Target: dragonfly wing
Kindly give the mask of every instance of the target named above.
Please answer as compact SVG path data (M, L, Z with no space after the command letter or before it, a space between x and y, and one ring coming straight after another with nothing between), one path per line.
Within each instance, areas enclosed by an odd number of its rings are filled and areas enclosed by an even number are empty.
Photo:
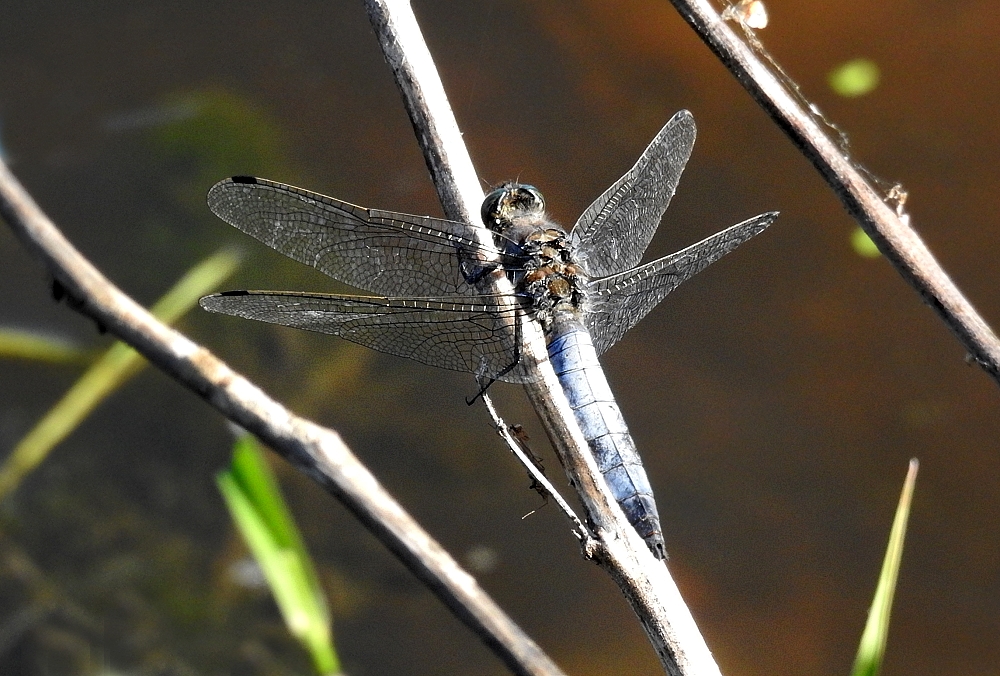
M463 260L468 266L483 261L489 255L468 232L473 226L441 219L368 209L292 186L252 177L235 177L219 182L208 193L208 203L213 212L228 223L292 259L314 267L333 278L359 288L381 295L444 296L478 295L462 270Z
M680 251L623 273L591 281L587 288L588 310L584 319L599 355L613 345L633 326L647 314L668 294L683 282L768 227L777 217L777 212L768 212L733 226Z
M634 166L590 205L580 217L571 233L571 238L588 274L595 278L613 275L633 268L638 265L668 206L693 148L696 132L694 120L690 112L683 110L674 115L651 142Z
M254 291L230 291L201 298L200 305L209 311L338 336L378 351L412 359L433 366L469 373L480 373L488 378L523 383L530 378L518 362L519 353L514 332L506 326L515 310L502 306L489 297L453 298L389 298L292 292Z

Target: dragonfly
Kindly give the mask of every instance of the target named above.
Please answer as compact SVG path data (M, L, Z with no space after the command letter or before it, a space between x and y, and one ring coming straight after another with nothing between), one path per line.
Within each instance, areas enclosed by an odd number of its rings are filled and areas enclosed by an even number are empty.
M209 311L338 336L381 352L405 357L433 366L475 374L480 380L525 383L538 377L537 366L524 357L522 321L537 322L545 338L548 357L608 487L629 520L657 559L665 559L666 551L653 492L632 437L597 359L678 285L762 231L778 216L776 212L765 213L733 226L677 252L644 264L639 264L670 202L693 147L696 129L692 113L683 110L672 116L631 168L588 207L569 232L547 217L543 195L531 185L508 181L485 197L481 210L482 225L366 208L278 182L248 176L225 179L210 189L207 202L215 215L284 255L315 268L334 279L377 295L367 296L287 291L229 291L201 298L201 306ZM509 283L506 287L489 286L498 274Z

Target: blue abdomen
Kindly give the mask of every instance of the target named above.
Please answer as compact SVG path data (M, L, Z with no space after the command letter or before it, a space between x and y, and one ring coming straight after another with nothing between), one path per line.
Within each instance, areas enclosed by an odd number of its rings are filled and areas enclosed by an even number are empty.
M656 558L664 559L666 555L658 515L650 485L636 448L599 363L588 332L578 324L551 339L548 347L549 357L599 468L614 497L635 529L645 540Z

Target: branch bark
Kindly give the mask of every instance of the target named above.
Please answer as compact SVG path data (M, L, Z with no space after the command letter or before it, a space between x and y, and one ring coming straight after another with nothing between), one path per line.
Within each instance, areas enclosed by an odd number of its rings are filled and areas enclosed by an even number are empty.
M350 451L336 433L294 415L205 349L159 321L112 284L75 249L35 203L0 160L0 213L23 243L49 269L78 310L91 317L170 376L198 394L229 419L246 428L338 499L518 675L559 676L563 673L432 537L413 520Z
M809 113L747 45L733 32L707 0L670 0L676 9L728 69L822 175L850 213L902 276L935 311L959 340L972 359L1000 385L1000 340L956 286L909 223L887 205L876 189L862 176L849 156L825 134L813 115Z

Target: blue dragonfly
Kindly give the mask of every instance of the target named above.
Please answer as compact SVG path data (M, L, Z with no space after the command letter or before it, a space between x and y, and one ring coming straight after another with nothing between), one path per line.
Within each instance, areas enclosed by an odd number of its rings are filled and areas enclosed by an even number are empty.
M376 350L439 367L476 374L481 379L524 383L536 378L535 366L522 357L521 321L537 321L546 339L548 356L608 486L631 523L658 559L667 556L652 490L633 441L597 359L681 283L765 229L778 215L767 212L731 227L671 255L639 265L671 199L695 142L695 123L689 111L680 111L662 128L632 168L588 207L569 233L546 216L543 196L531 185L507 182L488 194L481 208L482 226L431 217L368 209L291 186L255 177L234 177L217 183L208 194L209 207L220 218L286 256L377 296L340 295L291 291L231 291L204 297L200 303L206 310L339 336ZM512 292L503 298L484 285L495 272L508 278Z

